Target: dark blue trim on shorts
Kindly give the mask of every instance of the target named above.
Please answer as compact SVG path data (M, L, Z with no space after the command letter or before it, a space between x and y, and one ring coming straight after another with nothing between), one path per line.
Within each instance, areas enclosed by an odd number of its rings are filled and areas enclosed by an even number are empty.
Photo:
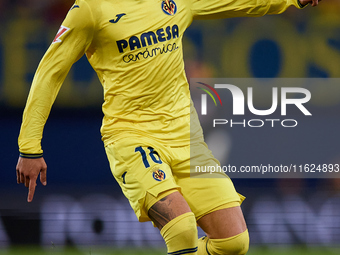
M196 248L192 248L180 250L173 252L168 253L168 255L179 255L192 253L197 252L198 248L199 247L194 247Z

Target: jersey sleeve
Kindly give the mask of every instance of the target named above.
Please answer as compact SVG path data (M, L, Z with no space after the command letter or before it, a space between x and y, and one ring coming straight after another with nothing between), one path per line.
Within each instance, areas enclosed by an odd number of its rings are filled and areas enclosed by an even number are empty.
M262 16L266 14L279 14L285 11L288 7L292 5L298 8L302 8L305 7L300 4L299 0L193 0L192 6L192 10L194 19L216 19L221 18L244 17L253 17Z
M41 157L43 152L41 146L41 141L44 127L57 94L71 67L90 47L94 31L95 24L90 7L85 0L76 0L75 4L70 9L55 38L42 59L36 71L29 94L23 116L21 128L18 141L20 156L32 158L37 157Z

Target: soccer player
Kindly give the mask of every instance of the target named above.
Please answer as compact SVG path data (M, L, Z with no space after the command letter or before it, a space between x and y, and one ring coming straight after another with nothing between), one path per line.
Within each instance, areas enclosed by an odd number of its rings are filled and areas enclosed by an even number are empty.
M182 51L182 38L184 32L194 19L206 19L248 16L257 16L282 13L291 5L301 8L310 2L314 6L318 4L318 0L169 0L77 0L70 9L56 36L39 65L34 78L23 116L23 120L18 141L20 154L17 166L17 183L23 183L29 189L28 202L33 200L38 175L42 184L46 185L46 167L41 146L43 129L52 105L67 74L73 64L84 54L98 75L104 90L104 102L102 106L104 116L101 132L112 173L126 196L140 221L152 221L159 229L166 243L169 254L246 254L249 244L248 230L240 207L243 197L236 192L230 179L221 173L218 178L204 178L204 173L197 177L190 177L190 162L204 166L214 165L218 163L206 146L196 112L191 104L188 82L185 75ZM204 230L207 236L198 240L196 223Z

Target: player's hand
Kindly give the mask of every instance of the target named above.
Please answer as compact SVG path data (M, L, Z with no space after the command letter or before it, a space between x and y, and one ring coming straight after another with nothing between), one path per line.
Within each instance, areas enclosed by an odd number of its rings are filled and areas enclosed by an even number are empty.
M36 184L36 181L38 177L38 176L40 172L40 182L45 186L47 185L46 176L47 166L44 159L42 158L38 158L34 159L26 158L19 157L18 162L16 168L17 182L18 184L23 183L29 190L27 201L30 202L32 201L34 196Z
M312 5L314 7L318 5L321 0L299 0L299 2L303 5L308 5L306 4L311 3L311 7Z

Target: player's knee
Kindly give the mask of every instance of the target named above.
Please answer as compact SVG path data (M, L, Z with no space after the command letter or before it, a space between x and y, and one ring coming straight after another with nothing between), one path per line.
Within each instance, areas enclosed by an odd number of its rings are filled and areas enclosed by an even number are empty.
M249 248L249 234L247 229L246 231L235 236L229 238L221 239L209 239L206 247L210 254L213 255L242 255L246 254Z
M177 217L169 222L161 229L161 233L166 243L169 253L173 252L187 252L184 254L196 254L198 238L197 237L197 228L195 216L192 212L188 212ZM179 253L177 254L183 254Z

